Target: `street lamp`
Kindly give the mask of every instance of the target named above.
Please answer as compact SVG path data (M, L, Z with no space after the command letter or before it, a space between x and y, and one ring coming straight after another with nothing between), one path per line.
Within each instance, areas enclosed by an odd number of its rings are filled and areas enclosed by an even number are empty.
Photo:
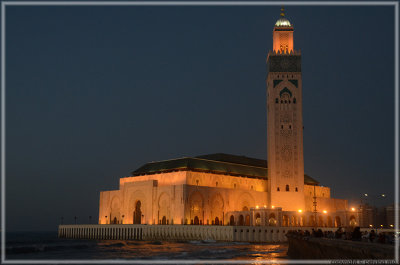
M364 193L361 199L361 205L363 201L363 197L365 200L365 206L363 207L359 207L362 209L367 210L366 207L367 209L366 205L368 205L368 197L370 198L372 210L373 218L372 222L376 228L377 227L379 226L378 219L378 208L379 207L375 206L376 201L375 200L380 198L382 199L386 198L387 195L385 193L377 194L372 194ZM362 214L364 218L364 214L362 212Z

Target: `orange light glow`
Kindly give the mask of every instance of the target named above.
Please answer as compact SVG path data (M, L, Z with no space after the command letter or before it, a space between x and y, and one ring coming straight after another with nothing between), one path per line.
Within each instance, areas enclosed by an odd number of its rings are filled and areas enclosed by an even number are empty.
M259 209L259 206L257 204L256 209Z
M272 209L274 209L276 207L272 205Z
M353 211L355 211L355 208L353 207L350 209Z
M297 211L300 213L302 213L302 210L300 209Z
M325 210L322 211L324 212L322 213L327 214L327 211Z
M293 52L294 47L293 42L293 28L290 27L289 30L282 31L278 30L274 30L273 35L273 50L278 53L288 53Z

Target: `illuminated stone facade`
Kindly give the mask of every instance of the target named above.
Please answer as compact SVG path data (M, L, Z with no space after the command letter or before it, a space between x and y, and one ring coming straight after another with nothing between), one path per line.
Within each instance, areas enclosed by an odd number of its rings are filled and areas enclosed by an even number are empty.
M273 50L268 55L267 61L269 72L267 78L267 119L268 161L246 157L223 154L215 154L189 158L183 158L149 163L134 171L131 176L121 178L119 190L106 191L100 192L99 224L149 224L170 225L174 224L185 225L251 225L274 226L340 226L345 223L354 225L358 224L358 216L347 210L347 200L330 198L330 188L321 186L317 181L304 174L303 143L301 53L293 49L293 27L283 14L274 27L273 36L274 41Z

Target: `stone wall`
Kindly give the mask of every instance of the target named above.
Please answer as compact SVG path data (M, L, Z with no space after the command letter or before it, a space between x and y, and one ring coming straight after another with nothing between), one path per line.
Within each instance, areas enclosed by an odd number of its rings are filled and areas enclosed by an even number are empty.
M217 226L195 225L124 225L60 225L58 231L58 236L61 238L86 239L121 240L166 240L170 241L179 240L203 240L228 241L257 242L284 242L287 240L285 235L288 229L283 227L245 226Z
M321 238L298 238L294 236L288 236L289 247L288 252L288 256L294 259L394 259L394 249L393 245L389 245L374 243L362 242L345 240Z

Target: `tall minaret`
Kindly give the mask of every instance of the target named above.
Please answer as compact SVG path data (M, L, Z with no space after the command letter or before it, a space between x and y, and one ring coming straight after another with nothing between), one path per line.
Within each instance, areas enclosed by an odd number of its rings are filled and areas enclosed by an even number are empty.
M269 52L267 59L268 72L267 81L267 133L268 155L268 186L269 206L282 207L284 211L293 211L304 210L304 171L303 148L302 92L301 61L301 56L300 52L294 50L293 39L293 28L290 22L285 17L284 10L282 7L280 19L276 23L273 32L273 51Z

